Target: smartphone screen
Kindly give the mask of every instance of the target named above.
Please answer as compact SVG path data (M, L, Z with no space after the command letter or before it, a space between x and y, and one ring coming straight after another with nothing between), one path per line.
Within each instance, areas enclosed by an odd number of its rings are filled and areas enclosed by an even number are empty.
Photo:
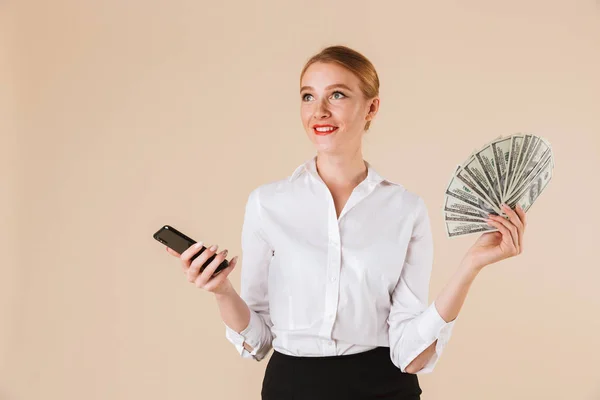
M181 254L191 246L197 242L170 225L165 225L152 235L156 240L177 252ZM225 258L220 265L216 269L212 276L216 276L222 270L228 267L229 263ZM200 269L200 273L213 261L217 254L210 256ZM199 256L202 252L206 250L206 246L203 246L197 253L193 255L190 261L192 261Z

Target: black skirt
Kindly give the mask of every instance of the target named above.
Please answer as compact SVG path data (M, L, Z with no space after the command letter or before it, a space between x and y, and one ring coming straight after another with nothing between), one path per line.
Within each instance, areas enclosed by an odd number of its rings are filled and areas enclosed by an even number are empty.
M422 391L416 374L404 373L390 361L390 347L378 347L368 351L354 354L345 355L314 357L301 357L287 355L274 350L267 365L261 391L262 400L318 400L322 399L333 400L391 399L398 400L419 400Z

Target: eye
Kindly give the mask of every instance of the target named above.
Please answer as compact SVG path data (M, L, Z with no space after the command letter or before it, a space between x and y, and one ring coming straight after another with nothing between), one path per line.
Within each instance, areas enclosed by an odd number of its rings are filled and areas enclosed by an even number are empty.
M341 94L343 97L338 97L334 99L340 99L344 97L348 97L342 92L340 91L334 91L333 94L335 97L335 94ZM302 96L302 100L305 101L307 101L306 96L312 96L311 94L307 93Z

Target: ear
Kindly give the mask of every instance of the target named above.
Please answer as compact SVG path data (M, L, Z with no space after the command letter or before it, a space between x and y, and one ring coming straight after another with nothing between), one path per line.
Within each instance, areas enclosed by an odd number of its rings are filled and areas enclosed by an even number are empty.
M371 99L370 103L369 110L365 118L365 120L370 121L375 117L378 111L380 103L380 98L378 97L374 97L376 98Z

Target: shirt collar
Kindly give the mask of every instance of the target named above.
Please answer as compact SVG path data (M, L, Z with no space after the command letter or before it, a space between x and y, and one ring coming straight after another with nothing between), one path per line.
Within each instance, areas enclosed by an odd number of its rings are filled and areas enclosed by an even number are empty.
M289 178L290 182L294 180L304 172L308 172L316 178L320 178L317 172L316 166L316 162L317 156L315 155L296 168L292 174ZM369 162L365 160L368 172L366 179L369 183L377 184L383 181L396 185L401 186L399 183L394 182L382 177L373 167Z

